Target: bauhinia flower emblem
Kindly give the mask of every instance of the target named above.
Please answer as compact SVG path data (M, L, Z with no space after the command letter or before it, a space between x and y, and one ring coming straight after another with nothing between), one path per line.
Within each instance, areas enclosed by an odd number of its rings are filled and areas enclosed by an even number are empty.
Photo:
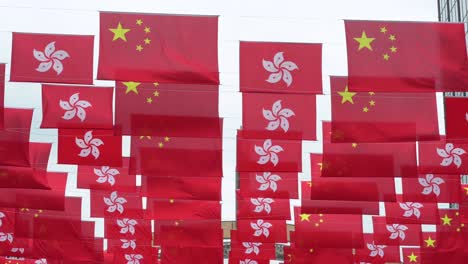
M404 211L403 217L410 217L414 215L415 217L419 219L420 215L421 214L419 209L423 207L424 206L420 203L414 202L407 202L403 203L399 203L400 206Z
M264 69L271 73L266 81L270 83L278 83L281 79L286 83L288 87L292 84L293 80L292 76L290 72L299 68L294 62L290 61L284 61L283 52L278 52L274 55L273 62L263 59L263 65Z
M258 264L258 262L254 260L248 259L244 259L246 260L242 260L241 259L240 264Z
M62 118L66 120L70 120L74 118L75 116L79 118L82 122L86 119L86 113L85 108L91 107L92 105L88 101L79 99L79 93L74 93L76 94L71 95L68 101L59 100L59 104L62 109L66 111L62 117Z
M271 110L263 109L263 114L264 118L268 120L269 122L266 128L267 130L272 131L276 130L279 126L280 127L282 128L284 132L287 132L289 128L289 123L288 118L289 118L295 115L295 113L290 109L286 108L282 108L281 101L282 100L277 100L273 105Z
M121 248L123 249L132 248L134 250L136 247L136 241L134 240L120 239L122 243L122 244Z
M269 215L271 212L271 204L275 201L271 198L251 198L251 203L256 206L253 212L260 213L264 211L268 213Z
M144 259L142 258L144 257L140 254L125 254L125 259L127 260L127 264L140 264L140 260Z
M373 242L371 243L367 243L367 248L371 251L369 255L371 257L380 256L382 259L384 256L384 251L383 249L387 247L384 245L375 245L375 243Z
M87 157L91 154L95 159L98 159L100 155L99 146L104 145L104 143L101 139L97 138L93 138L92 132L91 130L87 132L86 132L84 136L84 139L76 138L75 137L75 142L77 146L81 148L81 150L79 154L77 154L81 157Z
M139 224L138 223L136 220L127 218L125 218L121 220L119 219L117 219L117 223L119 227L121 227L120 233L123 234L129 233L133 235L135 234L135 225Z
M24 250L26 249L23 248L11 248L11 250L10 251L14 253L18 253L17 252L21 254L24 254Z
M422 194L427 195L431 195L429 194L433 193L437 196L441 195L440 194L440 189L439 185L446 182L441 178L439 177L434 177L434 175L432 174L427 174L425 178L421 176L418 180L422 187L424 187L422 193Z
M112 213L116 211L116 210L122 214L124 211L124 209L123 204L127 202L127 200L126 199L122 197L118 197L117 191L115 191L111 193L110 198L104 197L104 200L105 204L109 206L107 210L108 212Z
M47 260L45 259L39 259L35 261L34 264L47 264Z
M270 172L264 172L263 175L256 175L256 181L261 184L258 190L263 191L270 189L274 192L276 192L278 186L277 181L281 181L281 177L279 175L273 174Z
M36 71L41 72L48 72L52 67L54 71L59 75L63 72L63 65L61 61L71 56L66 51L62 50L55 50L55 42L51 42L45 47L44 52L33 49L33 54L36 59L41 63L39 65L36 69Z
M246 254L250 254L255 253L253 254L258 255L260 253L260 249L259 247L263 244L259 242L243 242L242 245L246 248L245 253Z
M408 230L408 227L404 225L398 224L393 224L391 225L387 225L386 227L387 229L391 234L389 238L391 239L395 239L399 238L402 240L406 239L405 238L405 231Z
M94 172L97 177L98 175L98 180L97 178L96 182L100 183L104 183L108 182L112 187L115 183L115 176L121 173L116 169L111 168L108 166L102 166L101 169L95 168L94 167Z
M460 148L454 148L454 146L452 143L448 143L445 145L445 149L437 148L437 152L439 156L443 158L442 162L439 164L442 166L450 166L452 163L455 164L459 169L462 164L462 160L461 160L460 156L466 153L466 151Z
M7 241L11 243L13 242L13 233L6 233L0 232L0 242L4 242Z
M275 166L278 164L279 160L277 153L284 151L282 147L278 145L272 145L272 143L271 139L266 139L264 142L263 147L255 145L255 151L260 157L257 163L262 165L267 163L270 162Z
M6 217L6 215L2 212L0 212L0 228L2 225L2 218Z
M267 239L268 238L270 233L269 228L273 227L272 226L272 224L261 219L260 219L256 221L258 222L251 222L250 224L253 230L255 230L253 235L257 237L264 235Z

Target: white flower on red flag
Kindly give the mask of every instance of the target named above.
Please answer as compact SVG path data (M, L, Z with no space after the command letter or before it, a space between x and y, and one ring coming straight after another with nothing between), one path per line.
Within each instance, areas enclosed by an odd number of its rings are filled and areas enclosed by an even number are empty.
M136 247L136 241L134 240L120 239L122 243L122 244L121 248L123 249L132 248L134 250Z
M2 242L9 241L7 242L12 243L14 238L13 237L13 233L6 233L0 232L0 242Z
M462 164L462 159L461 161L460 155L462 155L466 153L466 151L460 148L454 148L454 145L451 143L447 143L445 147L445 151L444 149L437 148L437 152L439 156L443 158L442 162L439 164L442 166L449 166L453 163L454 164L459 168Z
M95 168L94 167L94 172L97 177L98 175L98 179L95 181L99 183L103 183L108 182L112 187L115 183L115 176L121 173L116 169L112 169L108 166L102 166L101 169Z
M408 230L408 227L404 225L398 224L394 224L392 225L387 225L386 227L387 229L391 234L389 238L392 239L397 239L398 237L402 240L406 239L405 238L405 231Z
M2 224L2 219L1 218L3 218L7 216L2 212L0 212L0 226L1 228Z
M422 194L427 195L431 195L429 194L433 193L437 196L441 195L440 194L440 189L439 185L446 182L441 178L439 177L434 177L434 175L432 174L427 174L425 178L421 177L418 179L423 188Z
M255 236L257 237L263 235L267 238L268 238L270 233L269 230L272 226L273 225L261 219L260 219L255 223L256 222L251 222L250 224L252 228L253 229L255 230L254 235Z
M282 147L278 145L272 145L272 143L271 139L266 139L264 142L263 147L255 145L255 151L260 157L257 163L262 165L267 163L270 162L275 166L278 164L279 160L277 153L284 151Z
M121 220L119 219L117 219L117 223L119 227L121 227L120 233L122 234L126 234L128 232L133 235L135 234L135 225L139 224L138 223L136 220L127 218L125 218Z
M251 198L251 203L256 206L253 212L260 213L264 211L268 213L269 215L271 212L271 204L275 201L271 198Z
M127 260L127 264L140 264L140 260L144 258L143 257L141 254L125 254L125 259Z
M371 245L371 243L367 243L367 246L370 251L371 251L369 255L370 257L374 257L378 255L379 256L382 258L384 257L384 251L383 249L387 246L383 245L375 245L375 244L373 241Z
M90 153L96 159L98 159L100 155L99 146L104 145L104 143L101 139L97 138L93 138L92 132L91 130L87 132L86 132L84 136L84 139L76 138L75 137L75 142L77 146L81 148L81 152L78 155L81 157L87 157Z
M263 191L270 189L274 192L276 192L277 188L277 181L281 181L281 177L279 175L273 174L270 172L264 172L263 175L256 175L256 181L261 184L258 190Z
M116 210L122 214L124 210L123 204L127 202L127 200L126 199L122 197L118 197L117 191L115 191L111 193L110 198L104 197L104 200L105 204L109 206L107 210L108 212L112 213L116 211Z
M45 259L40 259L38 260L37 260L33 263L36 264L47 264L47 260Z
M263 109L263 117L269 121L268 126L265 128L270 131L273 131L280 127L285 131L283 132L287 132L289 128L289 123L288 118L294 116L295 114L291 109L285 108L282 109L281 100L277 100L273 105L271 110L269 110Z
M423 207L424 206L420 203L414 202L407 202L403 203L399 203L399 205L404 211L403 217L410 217L414 215L415 217L419 219L420 215L421 214L419 209Z
M66 111L62 117L63 119L68 120L73 119L76 115L82 122L84 121L86 117L86 113L85 108L91 107L93 105L87 101L83 100L79 100L79 93L75 93L70 97L68 101L59 100L59 104L62 109Z
M259 242L243 242L242 245L246 248L245 253L245 254L249 254L254 253L256 255L258 255L260 253L260 249L259 247L263 244Z
M270 83L277 83L282 79L286 83L288 87L292 84L293 79L290 72L299 68L294 62L290 61L284 61L283 52L278 52L274 55L273 62L263 59L262 61L264 69L271 73L266 81Z
M240 264L258 264L258 262L254 260L248 259L244 259L246 260L242 260L241 259Z
M48 72L52 67L54 71L59 75L63 72L63 65L61 61L65 59L71 57L66 51L62 50L55 51L55 42L50 42L45 48L44 52L33 49L33 55L40 63L36 71L43 72Z
M24 248L11 248L11 252L15 253L18 252L21 254L25 253L24 252Z

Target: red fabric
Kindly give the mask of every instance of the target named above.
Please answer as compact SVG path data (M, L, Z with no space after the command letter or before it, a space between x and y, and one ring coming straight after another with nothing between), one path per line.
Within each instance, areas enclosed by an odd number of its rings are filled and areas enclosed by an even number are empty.
M420 262L422 261L422 257L419 249L417 248L402 248L402 252L403 262L405 264L412 264L427 263L425 262ZM449 262L452 263L454 262Z
M172 247L166 246L161 247L161 264L182 264L180 263L189 264L207 263L214 264L223 264L223 249L222 244L217 248L205 248L199 245L191 247L171 246Z
M237 220L237 226L238 240L241 240L245 242L251 242L274 243L287 243L286 228L286 220L273 220L253 219L248 220Z
M43 116L41 126L41 128L52 128L99 129L113 129L113 112L112 108L113 102L113 89L109 87L79 86L51 85L42 85L42 112Z
M321 154L312 153L310 154L311 170L311 176L314 177L321 177L322 172L323 168L323 155ZM325 137L325 134L324 135ZM324 140L325 142L325 139Z
M58 136L58 163L97 166L122 166L122 136L114 136L112 130L92 130L78 129L74 130L70 129L59 129Z
M237 219L257 219L259 218L267 220L290 220L291 216L290 211L290 203L289 199L275 199L263 197L243 197L238 195L237 204Z
M193 126L198 128L198 130L205 131L207 124L211 124L209 128L220 123L210 123L211 119L198 119L198 121L204 121L202 126L189 117L200 118L210 118L219 117L218 106L218 85L212 85L169 84L156 83L116 82L115 117L115 128L125 135L144 132L146 128L151 132L158 133L158 129L165 129L168 124L173 132L175 127L179 133L184 133L177 124L170 121L177 117L182 117L186 118L187 125ZM152 124L151 119L157 120Z
M316 100L315 95L274 94L270 93L242 93L242 128L247 130L262 131L270 138L296 138L310 140L316 140Z
M419 172L422 173L447 174L468 174L468 141L446 141L442 139L441 141L419 142Z
M172 199L163 199L149 198L147 204L147 218L158 220L182 219L189 220L221 219L221 206L219 201L190 200Z
M400 258L399 247L395 246L380 245L375 243L373 234L364 234L364 239L365 247L360 249L356 249L355 260L358 263L363 262L367 263L371 263L382 264L392 262L399 262Z
M189 178L185 177L146 177L142 176L142 195L151 198L162 198L183 199L206 200L214 200L218 201L221 200L221 178L205 177L193 177Z
M322 44L298 43L251 42L240 42L240 86L241 92L266 92L289 93L314 93L318 94L322 93ZM265 65L268 69L270 70L266 70Z
M301 210L303 213L316 214L322 213L327 214L356 214L379 215L379 202L354 201L332 200L315 200L301 199Z
M64 35L25 33L18 33L14 32L13 35L11 72L10 81L31 82L64 83L93 84L93 66L94 36Z
M399 224L387 222L386 217L382 216L372 216L373 224L374 240L376 244L394 246L392 245L416 246L420 246L420 239L421 225L417 224Z
M216 248L222 246L223 236L223 231L221 227L221 221L217 220L187 220L155 221L154 234L154 244L163 246L188 247L198 247L202 245L206 248Z
M130 248L124 249L120 247L124 243L119 240L115 242L120 243L119 246L114 246L108 250L114 254L113 260L109 263L116 264L126 264L131 261L140 261L136 263L156 263L157 256L155 256L156 250L149 245L137 245L135 249ZM132 262L135 263L137 262Z
M407 224L438 224L440 220L436 203L430 203L408 202L399 202L395 203L385 202L385 208L386 218L388 223Z
M283 172L279 173L261 172L254 173L252 172L241 172L239 175L240 186L239 190L239 194L244 197L267 197L285 199L285 198L294 199L298 198L298 173Z
M348 79L345 77L331 77L332 108L331 137L331 142L391 142L425 140L435 140L440 139L438 125L436 99L435 93L414 93L394 92L390 93L380 92L375 93L371 92L358 92L351 96L346 94L345 90L348 89ZM413 110L418 108L418 112Z
M231 245L230 258L236 257L237 258L244 258L265 259L269 260L271 259L275 259L275 243L248 242L244 242L238 239L238 234L236 230L231 230Z
M284 247L285 264L303 264L316 263L339 264L353 264L353 254L351 249L322 248L314 249L316 248L306 248L288 247Z
M464 25L459 23L410 22L379 21L345 21L348 61L349 88L353 91L399 91L403 92L418 91L432 92L437 91L462 91L467 89L465 84L468 78L467 69L467 58ZM368 47L364 42L359 43L357 39L362 38L364 33L369 38L375 38ZM384 59L385 54L389 55L388 60ZM397 49L392 52L392 47Z
M4 129L0 133L0 165L19 166L28 167L30 166L29 147L29 137L31 125L33 110L31 109L22 109L4 108Z
M4 124L4 102L5 84L5 64L0 64L0 128L3 128Z
M91 205L90 209L90 213L91 217L118 218L144 219L142 208L142 198L139 193L127 193L115 191L111 191L91 190L90 195Z
M218 55L217 49L218 41L218 16L167 15L100 12L100 47L99 56L98 79L113 80L120 80L157 81L163 83L212 84L219 84ZM117 38L111 29L116 29L120 23L121 28L129 30L122 38ZM141 45L141 51L137 51L137 45ZM136 23L139 19L142 23Z
M4 166L0 166L0 188L15 188L38 189L49 189L47 181L47 177L45 172L39 172L35 173L32 168L24 167Z
M151 226L151 220L141 219L136 219L124 217L119 217L117 218L105 218L104 221L105 226L104 230L105 232L104 236L109 239L118 239L135 240L141 244L147 243L150 244L152 239ZM119 241L119 248L123 243Z
M460 97L461 98L453 97L445 97L445 120L446 134L448 139L464 139L468 137L468 98Z
M417 178L402 178L402 184L403 192L402 197L404 202L405 201L443 203L459 203L461 199L460 186L460 179L458 175L455 175L425 174L420 176Z

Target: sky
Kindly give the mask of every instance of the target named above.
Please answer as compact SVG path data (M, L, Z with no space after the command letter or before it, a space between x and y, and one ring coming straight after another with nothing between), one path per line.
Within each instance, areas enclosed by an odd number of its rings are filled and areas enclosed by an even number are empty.
M0 63L10 63L11 49L11 32L21 32L95 35L94 76L96 76L99 38L99 11L181 14L219 15L219 64L221 84L220 89L220 116L225 118L223 149L223 198L222 215L224 221L235 220L235 134L241 123L241 96L239 92L239 41L261 41L323 43L323 78L324 96L317 97L317 134L321 136L320 120L331 120L328 75L347 75L347 70L344 19L375 20L437 21L437 0L431 0L292 0L288 1L270 0L168 0L164 1L148 0L40 0L0 0ZM89 209L86 205L89 201L89 191L76 191L76 166L56 165L57 131L52 129L39 129L41 118L40 83L14 83L6 82L5 105L6 107L35 108L30 140L34 142L54 142L50 161L49 170L69 172L69 180L67 184L67 195L84 197L83 215L85 219L89 219ZM310 179L309 153L321 151L320 142L303 142L303 172L300 179ZM123 151L125 156L129 156L129 141L126 137ZM112 86L113 82L95 80L96 85ZM441 95L438 99L439 113L443 112L441 108ZM102 236L102 229L97 231L97 235ZM444 129L441 121L438 126ZM9 68L7 64L7 81ZM97 222L102 225L102 221Z

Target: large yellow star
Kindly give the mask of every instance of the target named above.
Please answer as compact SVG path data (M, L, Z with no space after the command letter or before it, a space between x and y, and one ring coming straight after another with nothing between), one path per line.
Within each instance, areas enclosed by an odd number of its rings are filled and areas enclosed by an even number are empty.
M355 37L354 40L356 40L359 44L358 51L364 48L366 48L372 51L372 48L371 43L376 39L374 38L370 38L366 35L365 31L362 31L362 33L361 37Z
M414 252L411 252L411 255L406 256L409 258L409 262L417 262L417 255L414 254Z
M424 240L425 244L426 242L426 247L433 247L434 249L436 240L434 240L429 236L427 240Z
M451 217L450 219L446 213L445 216L442 218L440 219L443 221L443 225L449 225L449 226L451 225L451 221L453 220Z
M126 42L127 41L126 36L125 34L130 31L130 29L126 29L122 27L121 23L119 21L117 28L109 28L109 29L113 34L114 32L113 40L111 41L117 41L115 40L121 39Z
M128 94L129 92L133 92L137 94L138 94L138 92L137 87L142 83L136 82L130 81L132 82L123 82L123 84L127 87L126 90L125 94Z
M301 219L300 218L301 222L303 221L307 221L310 222L310 219L309 219L311 215L312 214L301 214L299 215Z
M342 100L341 103L343 104L347 102L351 102L349 103L354 104L353 100L353 96L356 95L356 92L349 92L348 90L348 86L346 86L344 91L338 92L339 95L342 96Z

